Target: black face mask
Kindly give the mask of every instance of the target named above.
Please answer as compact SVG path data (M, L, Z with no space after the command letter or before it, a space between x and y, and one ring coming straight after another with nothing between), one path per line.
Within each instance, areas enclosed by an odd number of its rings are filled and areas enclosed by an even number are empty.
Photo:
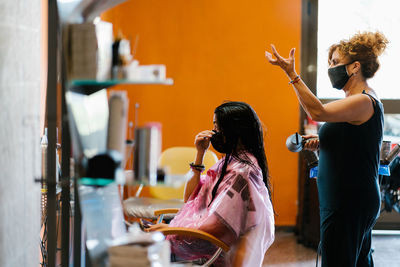
M217 152L225 154L232 152L230 146L226 143L224 139L225 139L222 133L214 131L215 133L211 138L210 140L213 147Z
M353 74L350 75L350 77L347 73L346 68L347 65L351 64L350 62L349 64L341 65L334 67L328 69L328 75L332 84L333 87L339 90L341 90L345 85Z

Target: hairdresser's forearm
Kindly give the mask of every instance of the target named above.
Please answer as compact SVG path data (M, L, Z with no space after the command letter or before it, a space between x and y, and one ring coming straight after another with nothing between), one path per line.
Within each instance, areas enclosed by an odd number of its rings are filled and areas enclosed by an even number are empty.
M295 92L301 105L307 114L310 118L316 121L323 119L324 109L324 107L320 100L315 96L303 81L301 78L298 82L294 83L294 86ZM292 72L287 74L290 79L292 80L296 78L297 74L296 72Z
M197 186L200 180L200 176L201 172L196 170L193 170L193 175L186 183L184 193L184 202L186 203L192 193ZM196 157L195 161L195 165L202 165L205 152L206 151L198 151Z

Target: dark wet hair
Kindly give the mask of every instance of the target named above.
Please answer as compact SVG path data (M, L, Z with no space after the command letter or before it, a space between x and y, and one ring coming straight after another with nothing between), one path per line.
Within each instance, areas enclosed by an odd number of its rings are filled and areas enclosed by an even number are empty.
M269 180L269 173L267 161L264 148L263 128L259 119L256 113L251 106L243 102L225 102L216 108L214 112L218 129L224 137L230 151L226 155L223 164L220 176L212 191L212 199L210 205L213 200L217 191L218 187L226 173L227 166L232 157L243 163L251 165L255 167L251 161L246 155L243 150L252 154L257 160L258 165L261 169L264 183L267 188L270 199L271 197L271 188Z

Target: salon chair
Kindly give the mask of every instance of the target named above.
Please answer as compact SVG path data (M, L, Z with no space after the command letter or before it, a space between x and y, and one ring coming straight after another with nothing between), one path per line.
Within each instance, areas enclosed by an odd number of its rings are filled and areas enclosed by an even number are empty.
M142 190L147 194L143 194L141 198L139 193L133 197L129 197L123 201L123 207L124 213L128 222L136 221L139 218L144 218L152 220L156 220L158 216L153 213L158 210L168 209L174 211L174 212L163 215L163 219L168 221L174 217L174 213L182 207L183 203L183 193L185 184L183 179L189 170L189 163L195 160L197 152L196 147L172 147L163 151L159 159L158 165L166 171L167 177L174 178L181 180L181 185L177 187L160 185L161 186L156 186L146 187ZM203 163L206 168L206 170L213 166L218 160L216 154L209 150L205 154ZM173 184L175 181L169 181Z
M253 247L249 250L246 246L246 242L250 240L254 240L254 234L256 234L255 230L252 230L241 237L235 247L231 247L219 239L212 235L204 231L189 228L179 227L169 227L158 230L166 236L169 235L180 235L184 236L193 237L205 240L217 246L218 248L214 254L208 259L197 259L188 262L193 266L211 266L220 255L223 251L227 253L229 257L233 258L232 267L245 267L247 261L246 259L253 257L252 252L256 252L259 244L252 244ZM158 217L157 222L158 223L162 222L163 216L165 214L169 214L175 211L171 209L167 209L165 210L159 210L155 211L154 215Z
M218 248L216 251L208 260L204 259L198 259L190 261L189 262L185 261L184 263L192 263L193 266L208 266L212 265L217 258L218 258L222 251L228 252L230 249L229 245L228 245L214 236L204 231L199 230L195 229L180 227L168 227L168 228L157 230L165 235L165 236L170 235L179 235L197 238L207 241L217 246ZM161 223L163 220L165 214L177 213L180 210L168 209L164 209L160 210L156 210L154 213L155 216L157 216L157 223Z

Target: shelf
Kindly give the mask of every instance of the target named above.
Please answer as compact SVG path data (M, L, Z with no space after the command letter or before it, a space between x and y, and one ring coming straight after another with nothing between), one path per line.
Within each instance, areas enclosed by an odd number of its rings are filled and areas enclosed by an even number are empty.
M98 91L102 89L111 87L117 85L121 84L128 85L173 85L174 82L172 78L166 78L168 79L158 81L156 80L107 80L103 81L91 80L71 80L67 86L73 91L89 95Z
M108 185L112 183L114 183L114 179L99 178L81 177L78 182L80 185L91 186L103 187Z

